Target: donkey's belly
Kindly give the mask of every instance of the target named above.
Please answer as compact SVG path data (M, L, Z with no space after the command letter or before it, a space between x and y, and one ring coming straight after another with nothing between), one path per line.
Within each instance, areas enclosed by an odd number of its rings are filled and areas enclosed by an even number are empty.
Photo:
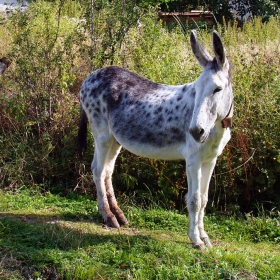
M139 110L132 115L128 116L125 114L125 110L119 110L118 114L112 114L109 123L110 129L115 138L124 148L137 155L150 158L168 160L183 159L182 152L186 142L186 132L183 125L180 120L176 123L169 123L162 116L161 120L157 123L154 118L145 118L143 114L145 114L145 110Z
M182 152L184 148L184 145L180 144L171 144L167 146L158 147L145 143L128 141L127 139L123 139L121 136L115 135L116 140L127 150L136 155L153 159L168 160L175 160L184 159Z

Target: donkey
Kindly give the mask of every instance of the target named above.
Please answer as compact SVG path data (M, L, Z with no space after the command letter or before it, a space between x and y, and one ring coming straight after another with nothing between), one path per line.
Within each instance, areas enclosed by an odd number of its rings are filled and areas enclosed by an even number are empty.
M5 71L7 67L8 69L9 64L10 64L6 58L7 57L4 57L0 59L0 75L2 75Z
M168 85L155 83L125 69L113 66L108 67L97 70L87 77L83 83L80 93L80 99L82 107L78 136L80 156L86 145L87 120L89 121L95 144L95 152L91 166L93 177L97 190L98 208L106 224L118 228L129 223L117 203L112 184L112 175L116 159L122 146L129 151L140 156L156 159L170 160L185 159L187 176L188 190L186 197L186 202L189 215L189 223L188 234L194 248L212 247L210 240L204 229L204 212L208 199L208 191L210 179L218 157L222 152L230 137L231 118L233 113L233 96L231 82L231 66L226 57L223 45L218 33L214 31L212 35L213 48L215 56L213 58L198 41L196 31L192 30L190 36L192 50L203 71L195 82L182 85Z

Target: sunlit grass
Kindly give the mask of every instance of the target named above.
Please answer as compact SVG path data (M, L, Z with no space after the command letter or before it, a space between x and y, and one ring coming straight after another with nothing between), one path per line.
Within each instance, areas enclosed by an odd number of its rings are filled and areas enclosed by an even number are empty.
M125 210L131 223L129 227L119 229L104 229L96 207L96 202L87 197L66 198L50 194L42 195L31 193L27 190L16 194L0 193L0 200L3 210L0 214L0 242L1 266L0 279L24 279L26 272L46 280L51 274L62 279L280 279L280 252L279 245L267 231L268 237L259 241L251 237L255 234L249 220L223 216L206 216L206 226L215 246L213 249L197 250L192 249L187 234L187 219L185 215L155 207L145 210L134 207L126 206ZM266 223L270 223L271 217L255 218L259 223L261 219ZM278 229L271 227L271 231ZM1 278L3 274L7 278Z

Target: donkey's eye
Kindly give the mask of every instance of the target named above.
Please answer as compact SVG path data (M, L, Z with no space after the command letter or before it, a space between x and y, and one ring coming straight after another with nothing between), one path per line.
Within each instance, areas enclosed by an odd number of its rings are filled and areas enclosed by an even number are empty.
M218 87L213 91L213 95L214 94L222 90L222 88Z

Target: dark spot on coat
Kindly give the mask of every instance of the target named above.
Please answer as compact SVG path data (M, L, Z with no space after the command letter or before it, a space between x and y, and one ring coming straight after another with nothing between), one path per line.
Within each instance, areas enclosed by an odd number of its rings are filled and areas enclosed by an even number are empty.
M182 98L182 95L179 95L177 98L178 103Z
M98 71L96 75L96 80L100 80L102 76L101 71Z
M136 86L137 85L135 81L131 80L129 82L128 80L125 86L125 89L128 90L131 88Z
M179 134L180 132L180 130L176 127L171 127L171 132L175 134Z
M166 143L168 144L166 145L170 145L174 142L173 141L172 139L168 139Z
M89 97L91 97L95 98L97 95L97 93L96 88L93 88L90 90Z
M164 120L162 115L159 115L155 121L155 123L157 126L160 125L163 121Z
M102 94L102 100L105 104L107 100L107 96L104 94Z
M161 113L163 109L162 107L158 107L155 111L154 113L157 114Z

